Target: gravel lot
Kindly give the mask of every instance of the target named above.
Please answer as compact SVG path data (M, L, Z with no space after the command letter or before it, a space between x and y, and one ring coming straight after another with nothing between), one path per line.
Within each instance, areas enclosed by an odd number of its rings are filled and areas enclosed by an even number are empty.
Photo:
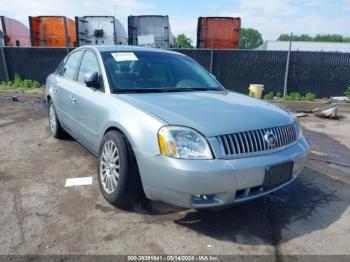
M65 254L183 254L230 254L271 255L350 254L350 167L350 113L339 120L326 120L309 116L302 119L306 136L312 141L312 154L302 175L293 183L284 189L274 194L245 204L214 212L179 208L160 203L145 201L126 210L117 209L105 202L99 191L95 168L95 158L73 139L55 140L49 136L45 105L40 98L30 98L20 97L16 103L9 98L0 97L0 254ZM64 188L65 180L72 177L84 177L93 175L93 185L73 188Z

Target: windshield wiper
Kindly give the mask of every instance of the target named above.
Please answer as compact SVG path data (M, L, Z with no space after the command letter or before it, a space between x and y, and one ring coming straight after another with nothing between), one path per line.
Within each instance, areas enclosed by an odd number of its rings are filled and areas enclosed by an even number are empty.
M201 91L219 91L222 89L216 88L194 88L190 87L182 88L178 88L174 87L176 88L136 88L122 89L118 89L117 88L116 93L141 93L166 92L182 92Z
M170 92L176 92L193 91L220 91L220 89L218 88L199 88L189 87L185 87L183 88L172 88L167 91Z
M168 92L168 89L166 88L131 88L129 89L118 89L117 88L116 93L144 93L161 92Z

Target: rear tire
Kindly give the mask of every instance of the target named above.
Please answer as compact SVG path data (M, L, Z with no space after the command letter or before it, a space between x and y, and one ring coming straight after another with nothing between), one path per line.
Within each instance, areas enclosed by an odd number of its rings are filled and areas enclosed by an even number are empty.
M97 173L100 190L105 199L111 204L117 207L125 207L134 204L142 195L142 187L138 169L135 157L131 147L126 138L122 133L115 130L107 132L104 137L101 144L97 161Z
M50 100L48 104L48 114L49 124L49 128L53 137L59 139L59 138L63 138L66 134L66 133L62 127L60 122L57 116L56 110L51 100Z

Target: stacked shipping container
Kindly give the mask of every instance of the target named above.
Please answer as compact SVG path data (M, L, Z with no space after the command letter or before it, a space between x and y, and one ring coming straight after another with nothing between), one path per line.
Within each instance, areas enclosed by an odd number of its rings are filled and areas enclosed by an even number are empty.
M76 29L75 22L72 20L63 16L43 16L31 17L30 15L29 19L31 42L32 46L38 46L61 47L72 47L76 46L77 42L76 37Z
M129 45L136 45L152 47L161 48L171 48L174 44L174 38L172 34L168 16L150 15L143 16L128 16L128 27Z
M87 45L114 45L116 44L121 45L127 44L127 35L125 30L121 23L116 19L112 16L84 16L82 17L75 17L78 46Z
M88 45L104 45L125 44L154 47L159 48L170 48L174 46L175 39L172 34L168 16L150 15L142 16L128 16L128 36L122 24L114 16L91 16L75 17L75 21L63 16L45 16L29 17L30 32L23 24L18 21L6 17L0 16L0 29L3 33L4 41L6 46L36 46L69 47ZM197 48L233 49L237 49L239 45L241 21L240 18L226 17L199 17L197 31Z
M227 49L235 49L239 48L240 31L241 25L241 18L223 17L198 17L197 38L197 48L204 48Z

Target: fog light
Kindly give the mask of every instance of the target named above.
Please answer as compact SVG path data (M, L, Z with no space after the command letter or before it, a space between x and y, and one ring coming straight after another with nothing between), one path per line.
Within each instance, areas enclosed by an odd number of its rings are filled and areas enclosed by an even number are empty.
M193 201L209 201L214 199L216 195L214 194L196 194L198 195L193 195L192 197Z

